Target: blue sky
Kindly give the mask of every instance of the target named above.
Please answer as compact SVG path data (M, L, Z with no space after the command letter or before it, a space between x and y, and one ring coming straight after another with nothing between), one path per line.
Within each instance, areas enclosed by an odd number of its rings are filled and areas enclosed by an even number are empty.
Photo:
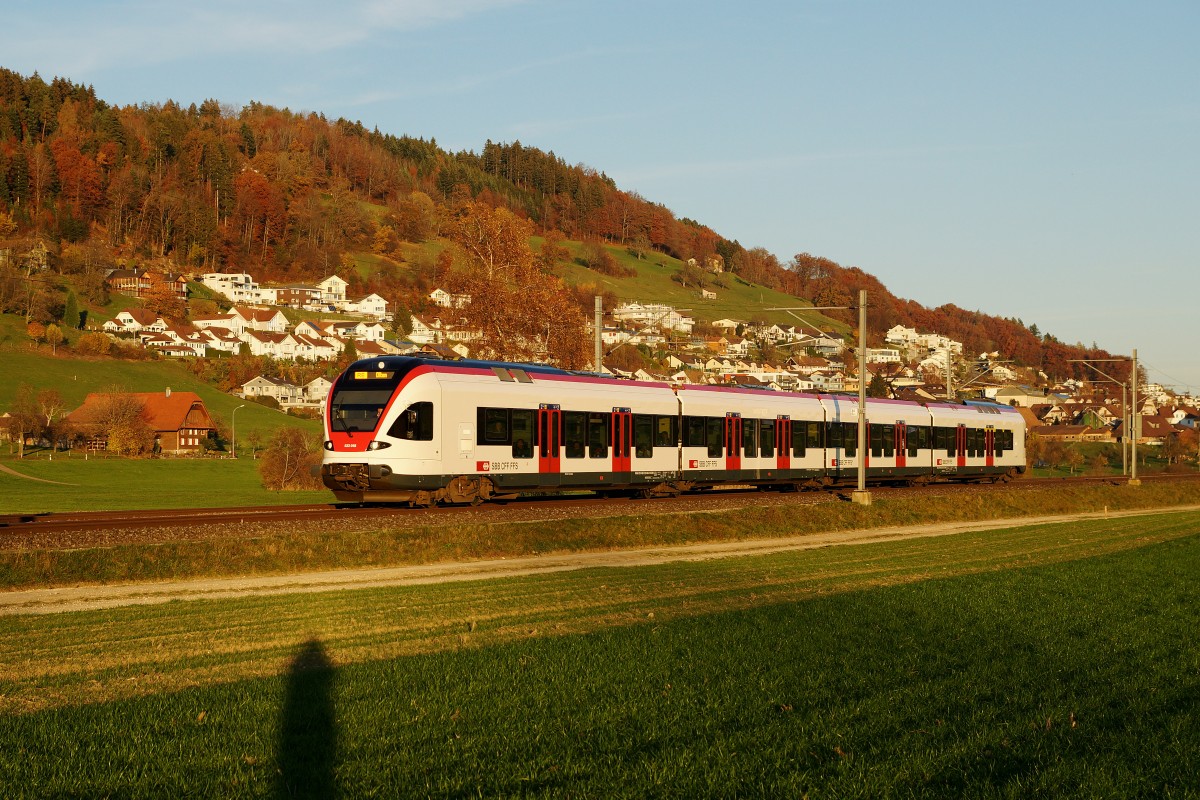
M896 294L930 306L947 303L1034 323L1060 338L1127 354L1135 347L1152 380L1200 392L1200 286L1200 3L1079 1L986 3L817 0L736 3L701 0L390 0L203 2L9 0L0 32L0 67L93 85L98 96L115 104L218 101L238 108L250 101L356 120L388 133L435 138L444 148L480 150L485 141L519 141L606 172L621 185L748 246L763 246L784 260L805 251L874 273Z

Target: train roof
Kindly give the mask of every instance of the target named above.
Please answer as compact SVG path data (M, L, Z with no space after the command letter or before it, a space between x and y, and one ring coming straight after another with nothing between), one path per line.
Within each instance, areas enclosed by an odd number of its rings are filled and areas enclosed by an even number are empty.
M509 370L514 369L521 370L529 374L542 374L567 375L576 374L556 367L540 364L465 359L459 360L452 360L433 357L387 355L360 359L352 363L346 370L366 370L387 369L396 370L403 374L420 366L447 367L458 369L477 369L490 370L496 368Z

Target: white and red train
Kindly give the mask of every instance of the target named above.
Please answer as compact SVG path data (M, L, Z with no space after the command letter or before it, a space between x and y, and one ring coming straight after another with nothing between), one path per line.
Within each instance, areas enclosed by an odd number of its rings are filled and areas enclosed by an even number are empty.
M341 501L413 504L472 503L530 492L584 490L664 495L725 485L789 488L856 486L859 458L865 458L869 484L1007 480L1025 469L1025 425L1015 408L984 402L922 404L877 398L867 400L868 447L859 454L857 397L629 381L535 365L390 356L356 361L334 383L327 402L322 480Z

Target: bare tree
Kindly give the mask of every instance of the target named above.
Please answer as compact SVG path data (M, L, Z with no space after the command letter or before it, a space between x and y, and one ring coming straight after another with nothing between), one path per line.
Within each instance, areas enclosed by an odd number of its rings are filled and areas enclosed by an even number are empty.
M311 467L320 462L320 455L316 438L297 428L279 428L272 437L269 445L259 463L259 472L265 488L276 491L291 490L320 489L320 483L311 473Z
M40 435L43 429L42 420L35 397L33 387L27 384L22 384L18 387L16 396L8 411L7 426L10 439L16 441L19 459L24 457L26 439L32 435Z

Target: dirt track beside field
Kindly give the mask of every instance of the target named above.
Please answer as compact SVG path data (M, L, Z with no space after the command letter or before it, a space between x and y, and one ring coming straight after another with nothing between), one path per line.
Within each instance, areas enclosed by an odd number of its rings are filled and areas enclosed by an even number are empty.
M384 568L356 569L270 576L25 590L0 593L0 615L50 614L194 600L211 600L497 579L592 568L642 567L672 562L750 556L842 545L865 544L1016 527L1200 510L1200 505L1119 512L1097 512L974 522L964 522L832 532L778 538L611 551L538 555L529 557Z

